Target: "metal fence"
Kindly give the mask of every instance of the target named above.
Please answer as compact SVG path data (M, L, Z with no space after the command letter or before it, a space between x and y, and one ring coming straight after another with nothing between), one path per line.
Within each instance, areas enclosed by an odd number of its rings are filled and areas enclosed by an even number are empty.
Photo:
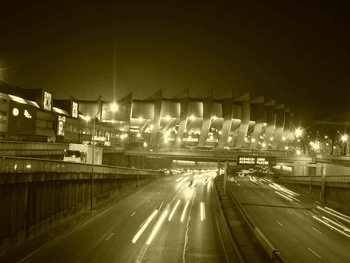
M38 159L30 158L12 157L2 156L0 159L0 172L15 173L42 172L85 172L87 173L92 172L92 164L73 163L55 160ZM137 174L137 169L133 168L120 167L99 165L94 165L93 169L95 173L104 173L127 174ZM139 169L139 174L144 175L152 174L155 172L152 170Z

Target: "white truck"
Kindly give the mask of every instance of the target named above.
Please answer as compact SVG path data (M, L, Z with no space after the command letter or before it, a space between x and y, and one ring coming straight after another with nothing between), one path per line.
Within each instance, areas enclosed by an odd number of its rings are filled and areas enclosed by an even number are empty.
M76 144L69 144L69 148L64 151L63 158L64 161L75 162L83 163L92 164L93 153L94 151L94 164L97 165L101 165L102 163L103 153L103 149L99 147L93 147L92 145Z

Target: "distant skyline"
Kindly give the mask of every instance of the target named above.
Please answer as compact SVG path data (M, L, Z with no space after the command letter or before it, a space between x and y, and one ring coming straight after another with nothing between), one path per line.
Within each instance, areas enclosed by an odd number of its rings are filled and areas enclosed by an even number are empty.
M191 96L199 97L212 87L215 98L233 90L238 95L250 92L254 97L263 95L287 106L301 106L305 114L311 110L326 116L349 110L350 101L349 88L350 28L347 20L347 9L341 1L332 3L320 1L298 3L294 1L234 1L230 3L214 1L107 1L99 2L93 1L73 2L63 1L24 2L6 1L0 3L0 60L1 76L4 81L22 88L41 88L52 92L55 99L68 99L71 94L77 99L95 100L100 94L104 100L120 99L132 91L136 99L144 99L162 88L164 97L172 97L189 87Z

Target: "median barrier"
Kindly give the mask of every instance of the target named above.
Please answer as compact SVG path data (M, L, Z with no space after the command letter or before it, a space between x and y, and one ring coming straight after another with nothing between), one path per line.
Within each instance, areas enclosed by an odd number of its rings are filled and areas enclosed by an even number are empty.
M228 262L238 262L243 263L245 262L238 249L231 235L231 233L228 227L225 217L221 208L221 203L219 199L216 184L213 185L214 193L214 199L213 201L215 209L216 221L219 232L220 235L223 242L223 246L225 251Z
M255 227L254 230L254 235L258 240L270 257L273 259L275 258L276 253L279 253L277 249L275 248L274 247L269 241L263 234L260 230L259 228Z
M280 256L279 250L275 248L263 234L260 230L260 229L255 226L253 222L254 222L250 217L245 211L239 202L237 201L229 187L227 187L227 191L232 199L236 204L239 210L246 222L249 226L253 232L255 237L259 242L264 249L272 260L274 261L272 262L279 262L283 263L284 262Z

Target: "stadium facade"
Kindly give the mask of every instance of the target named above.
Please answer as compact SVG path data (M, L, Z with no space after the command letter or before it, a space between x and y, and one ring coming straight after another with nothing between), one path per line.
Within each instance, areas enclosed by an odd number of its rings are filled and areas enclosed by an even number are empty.
M285 142L294 138L295 126L293 122L293 113L282 104L276 104L275 100L265 100L263 96L254 98L248 93L238 97L234 96L233 92L220 98L214 98L212 90L203 98L193 98L189 96L189 89L185 90L173 98L163 98L161 90L143 100L133 98L132 93L117 101L118 110L112 111L110 106L112 102L101 100L101 96L95 101L78 100L71 96L68 100L55 100L52 93L41 89L29 90L7 85L0 85L0 136L2 140L11 140L76 143L81 143L111 146L125 146L135 143L142 143L148 147L189 148L232 149L284 149Z

